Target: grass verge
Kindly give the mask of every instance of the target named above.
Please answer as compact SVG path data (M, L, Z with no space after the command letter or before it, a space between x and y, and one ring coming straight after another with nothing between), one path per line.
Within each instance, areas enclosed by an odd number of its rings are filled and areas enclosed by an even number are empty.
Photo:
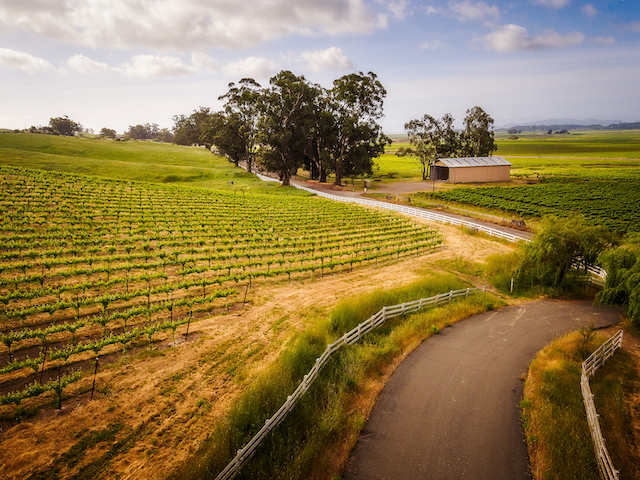
M496 306L497 300L489 294L476 294L468 298L402 318L394 319L368 335L357 345L341 349L325 367L322 374L279 427L272 431L253 459L246 464L238 478L265 479L326 479L337 478L360 431L364 425L385 379L404 357L424 340L452 323ZM343 302L334 311L330 320L316 325L293 341L277 361L265 370L214 431L191 462L171 478L187 479L213 477L225 467L235 454L263 425L293 391L328 343L386 305L395 304L436 293L463 286L455 276L441 278L433 277L390 292L377 292Z
M563 479L596 480L600 479L580 388L581 362L593 351L607 339L589 330L579 330L556 340L539 353L531 364L525 385L524 399L521 403L523 421L529 452L532 473L535 480ZM615 466L621 473L621 479L639 479L637 433L634 438L633 425L637 423L638 412L629 411L625 399L639 396L640 390L637 368L632 357L621 348L597 373L590 383L606 444Z

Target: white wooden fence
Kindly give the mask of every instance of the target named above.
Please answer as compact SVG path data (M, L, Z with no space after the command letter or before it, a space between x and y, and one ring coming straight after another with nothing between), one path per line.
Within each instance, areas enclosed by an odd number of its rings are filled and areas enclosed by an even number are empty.
M296 188L315 194L322 197L336 201L352 203L385 209L395 211L412 216L442 223L465 227L473 230L480 231L489 235L505 239L512 242L525 241L530 241L527 237L492 228L482 224L469 221L413 207L368 199L359 197L351 197L334 195L325 192L294 184Z
M594 396L591 391L589 382L589 378L593 376L599 367L604 365L605 361L612 356L622 343L623 331L620 330L599 348L582 363L581 388L588 421L595 448L597 461L602 477L606 480L619 480L618 472L614 467L604 442L600 428L598 417L593 400Z
M318 358L308 374L304 376L303 380L280 408L271 418L267 419L265 424L261 429L243 448L238 451L236 456L216 478L216 480L229 480L235 477L243 465L253 454L265 437L282 422L288 413L292 410L299 398L303 395L318 376L322 368L330 359L333 354L344 346L354 344L367 333L380 326L388 320L399 316L417 311L427 306L436 305L480 291L485 292L485 286L458 290L393 306L386 306L374 315L351 330L334 342L327 346L323 354Z

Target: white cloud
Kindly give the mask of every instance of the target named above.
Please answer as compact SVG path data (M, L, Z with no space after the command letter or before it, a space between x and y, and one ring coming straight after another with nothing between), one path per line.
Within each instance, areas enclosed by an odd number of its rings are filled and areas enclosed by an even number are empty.
M421 44L418 48L431 51L441 50L440 49L444 48L444 46L440 41L436 41L434 42Z
M593 37L588 40L592 43L603 45L611 45L616 43L615 39L612 37Z
M303 52L300 56L308 62L309 66L313 71L318 72L326 70L336 70L340 71L352 69L355 66L342 51L339 47L331 47L325 50L318 50Z
M476 1L466 0L460 1L450 0L448 6L455 18L461 21L477 20L481 20L488 18L498 19L500 16L500 9L496 6L490 6L486 3L482 1Z
M191 54L191 59L193 67L197 69L205 69L214 72L218 72L218 64L216 60L212 57L204 53L200 52L195 52Z
M539 5L548 7L552 9L559 9L566 6L570 4L570 0L532 0L532 4Z
M383 5L390 11L394 18L401 20L412 13L407 0L376 0L376 2Z
M528 33L527 29L521 26L511 24L498 26L493 33L475 39L484 45L485 49L501 52L521 51L530 50L540 50L575 46L583 43L585 38L583 34L576 31L563 36L552 30L546 30L543 34L532 36Z
M71 72L88 75L90 75L109 73L115 70L107 64L93 60L81 54L77 54L67 60L67 65Z
M275 62L259 57L249 57L238 61L229 63L223 69L224 73L230 76L241 78L247 77L264 79L272 76L280 70L280 66Z
M190 66L185 65L179 57L154 55L138 55L131 58L129 62L124 63L117 69L126 75L136 77L171 77L190 76L195 70Z
M28 73L47 72L54 72L58 71L52 64L44 59L34 56L28 53L5 48L0 48L0 67L23 71Z
M435 7L431 5L427 5L429 6L424 7L425 15L429 16L437 14L441 14L443 12L442 8L438 7Z
M581 8L581 10L586 17L591 18L596 16L598 12L596 8L592 5L591 4L587 4Z
M369 34L386 25L386 16L376 12L362 0L336 0L321 2L314 0L245 0L238 2L223 0L149 0L143 1L121 0L67 0L63 2L40 0L21 0L17 1L3 1L0 7L0 32L23 31L72 44L93 47L127 48L146 47L164 50L187 50L210 46L230 48L242 48L291 34L316 35ZM388 1L396 15L402 13L404 0Z
M155 55L138 55L116 67L92 59L82 54L77 54L69 58L66 63L67 69L61 68L55 68L52 64L45 60L27 53L4 48L0 48L0 67L23 71L29 73L45 72L63 74L72 73L82 75L96 75L114 73L136 77L181 77L193 75L201 71L206 70L214 72L218 71L217 61L209 55L199 52L191 53L191 65L185 64L180 57Z

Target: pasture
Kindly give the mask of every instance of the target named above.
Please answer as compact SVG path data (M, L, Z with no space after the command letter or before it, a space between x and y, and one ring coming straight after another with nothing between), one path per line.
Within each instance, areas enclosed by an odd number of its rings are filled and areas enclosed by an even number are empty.
M431 193L429 183L425 182L425 192L410 196L412 203L426 206L445 203L453 207L472 206L496 215L509 216L516 215L530 220L547 215L566 216L580 216L589 223L601 225L620 233L636 231L640 224L637 206L640 202L640 132L634 131L608 132L577 132L563 135L531 134L522 135L516 140L510 139L505 135L497 135L496 140L498 151L494 154L503 156L512 162L511 176L513 181L509 184L473 186L465 185L447 186ZM414 175L419 176L419 171L411 159L397 158L393 161L381 158L380 173L394 169L408 173L414 167Z
M116 141L24 133L0 133L0 165L91 175L112 179L194 186L219 189L241 190L274 194L285 193L289 195L303 194L292 188L279 188L277 184L266 183L236 167L224 158L216 156L204 148L143 141Z

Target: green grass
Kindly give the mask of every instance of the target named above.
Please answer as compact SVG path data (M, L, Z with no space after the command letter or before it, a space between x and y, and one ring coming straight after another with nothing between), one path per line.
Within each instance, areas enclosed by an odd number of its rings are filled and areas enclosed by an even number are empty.
M137 141L118 142L105 140L24 133L0 133L0 164L17 167L85 174L115 179L159 183L167 183L230 190L242 190L260 193L272 193L303 194L292 187L281 187L275 182L264 182L236 167L224 158L215 155L201 147L180 146L171 144Z
M397 357L416 347L421 341L458 320L495 307L497 300L488 294L477 294L460 301L393 320L368 335L358 344L340 350L324 368L320 376L279 427L272 431L254 457L243 469L238 478L265 479L329 479L338 474L340 466L334 462L348 443L353 441L364 426L368 411L361 406L367 404L367 383L379 377L384 369ZM330 320L318 323L290 343L279 359L254 381L190 463L172 478L186 479L212 477L222 470L240 448L257 432L293 391L328 344L350 328L379 310L383 305L431 295L441 290L463 286L462 282L453 276L442 278L433 276L387 293L382 291L344 301L333 312Z
M600 479L580 388L581 361L607 339L583 329L558 339L539 353L531 364L525 386L525 397L521 404L523 422L528 445L533 475L535 480L595 480ZM632 358L623 351L618 351L596 375L591 383L604 437L615 466L624 473L621 478L639 478L639 468L632 453L633 437L623 399L625 394L635 395L638 391L638 384Z
M496 143L499 149L493 154L499 156L558 156L581 157L623 158L640 159L640 135L638 131L578 131L565 135L548 135L544 133L529 133L518 135L518 140L511 140L504 134L496 134Z
M640 165L640 131L580 131L565 135L554 135L526 133L519 135L517 140L509 140L507 134L499 133L495 137L498 148L494 155L507 157L513 164L512 174L531 174L535 173L550 174L573 174L585 167L594 168L606 168ZM396 174L404 178L421 176L419 166L409 157L395 157L398 148L410 146L407 142L394 142L376 162L380 175ZM583 157L579 158L544 158L546 157Z

